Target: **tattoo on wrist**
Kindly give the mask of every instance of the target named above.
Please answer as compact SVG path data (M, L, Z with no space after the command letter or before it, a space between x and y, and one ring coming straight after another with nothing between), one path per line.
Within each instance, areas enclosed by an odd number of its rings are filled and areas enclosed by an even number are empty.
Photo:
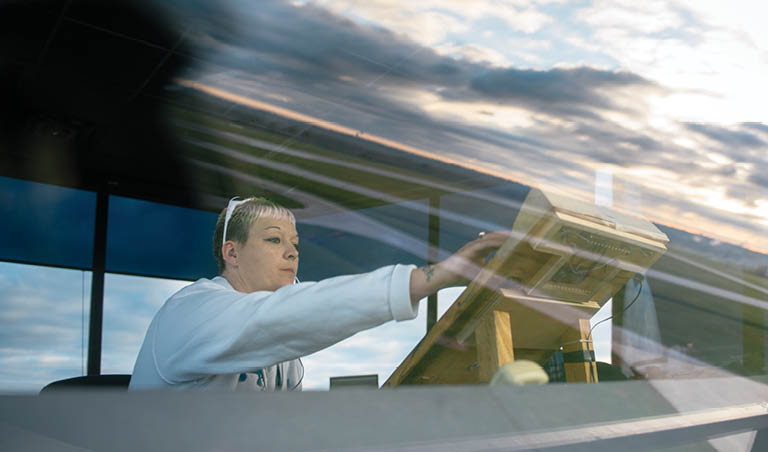
M425 274L427 282L430 282L433 276L435 271L435 267L432 265L428 265L424 267L420 267L420 270Z

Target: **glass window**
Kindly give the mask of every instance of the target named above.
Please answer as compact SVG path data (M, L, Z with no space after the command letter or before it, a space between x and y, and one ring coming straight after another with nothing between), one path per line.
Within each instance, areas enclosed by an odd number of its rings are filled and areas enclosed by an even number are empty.
M329 377L377 374L379 385L383 384L397 367L423 337L426 332L426 322L427 308L426 299L422 299L418 315L414 320L403 322L390 322L375 328L361 332L345 340L302 359L306 370L303 388L309 390L329 390ZM461 292L463 288L449 288L438 292L438 316L439 318Z
M519 184L511 183L479 190L448 194L439 197L439 209L440 219L439 242L442 256L446 257L469 241L477 238L480 232L502 231L511 229L519 208L528 192L528 188ZM438 298L438 318L440 318L465 288L449 288L442 291L445 295Z
M297 227L301 238L301 261L299 269L299 279L307 281L315 281L334 276L364 272L395 263L422 265L426 264L427 244L428 204L426 200L422 200L353 211L348 211L302 220ZM397 365L423 336L426 329L426 303L423 302L418 316L414 321L396 323L392 322L373 329L361 332L352 337L303 359L306 370L306 375L303 385L307 390L328 390L330 377L371 374L378 374L380 384L386 380Z
M766 58L760 45L765 35L759 14L715 2L471 2L353 2L296 0L255 4L247 2L161 2L174 44L162 58L133 58L126 74L140 75L132 104L164 117L187 166L178 176L163 162L134 176L136 152L123 156L120 146L80 154L116 157L104 172L125 197L133 186L149 191L167 178L190 182L191 198L220 199L254 190L286 203L298 213L302 255L299 277L306 281L365 271L396 262L422 265L429 257L430 208L439 201L439 246L443 258L483 231L512 228L519 218L528 222L515 247L517 261L501 268L510 285L492 288L511 313L510 326L530 341L517 341L519 353L546 365L545 355L560 355L558 366L581 372L569 382L588 380L589 342L597 348L597 356L616 379L665 381L629 382L627 388L653 388L664 400L664 407L682 412L703 408L698 403L736 404L745 386L703 393L695 400L681 398L675 390L702 378L744 376L762 383L768 373L768 194L768 125L764 122ZM110 202L107 264L109 272L190 280L217 273L210 246L216 214L115 196ZM2 259L86 268L90 265L94 194L1 178ZM383 379L424 333L424 304L418 320L368 330L307 358L307 388L325 388L329 376L376 372ZM110 277L105 329L105 369L126 369L150 316L173 288L155 280ZM105 34L104 45L160 57L159 48L147 49L147 31L97 18L84 4L62 15L87 29L89 38ZM448 327L429 355L434 373L445 372L441 356L462 370L455 377L478 383L477 349L443 346L469 337L470 323ZM81 37L80 32L35 36L32 42L49 43L40 58L15 57L19 76L69 60L71 46L60 40ZM63 67L50 80L72 81L72 93L86 92L93 77ZM444 314L463 289L442 290L437 312ZM95 126L107 145L125 139L121 132ZM15 28L5 48L24 48L25 34ZM573 338L574 324L594 326L589 338ZM85 102L86 117L106 118L98 104ZM92 91L111 105L126 92ZM644 402L628 393L625 415ZM464 310L474 323L491 309ZM51 105L54 114L77 116L73 110ZM572 385L584 395L600 388ZM410 383L436 381L414 375ZM110 71L96 73L108 83Z
M519 209L529 191L529 187L509 182L482 190L476 190L444 195L439 198L440 208L440 239L441 249L448 251L456 250L470 240L477 238L479 232L486 231L511 230Z
M192 280L217 275L217 268L212 253L212 237L217 217L216 213L186 208L116 196L110 196L107 242L107 271L114 272Z
M190 283L186 281L111 274L106 274L105 279L105 288L102 353L102 374L131 374L134 364L148 327L155 314L171 295Z
M0 364L0 392L36 392L49 383L66 378L84 375L86 371L91 278L91 272L0 262Z
M338 275L364 272L395 263L423 265L427 247L425 238L427 221L426 202L416 201L350 212L343 212L298 222L302 253L299 275L300 280L314 281ZM111 274L107 274L105 280L105 294L102 357L102 373L130 373L151 319L167 298L190 282ZM426 310L425 306L416 321L394 324L365 332L305 359L308 370L305 384L308 389L328 389L328 377L364 373L379 373L381 383L424 334ZM170 230L183 223L184 217L173 216L177 209L195 219L187 210L129 199L113 197L110 202L110 211L119 211L109 218L116 223L119 218L155 217ZM381 353L363 353L363 349L376 342ZM112 235L110 253L118 247L116 238ZM148 257L134 254L135 262L144 262ZM121 224L119 234L126 234L128 228ZM209 225L210 229L205 236L212 235L214 225ZM110 222L109 234L113 234L114 228ZM138 240L136 234L125 240Z
M93 255L93 236L95 217L96 195L91 192L4 177L0 177L0 216L3 220L0 224L0 259L43 264L81 268L87 268L91 266Z
M297 229L299 233L301 254L299 272L299 280L315 281L334 276L366 272L395 263L422 265L426 264L428 214L426 201L407 202L353 211L349 210L332 214L298 220Z

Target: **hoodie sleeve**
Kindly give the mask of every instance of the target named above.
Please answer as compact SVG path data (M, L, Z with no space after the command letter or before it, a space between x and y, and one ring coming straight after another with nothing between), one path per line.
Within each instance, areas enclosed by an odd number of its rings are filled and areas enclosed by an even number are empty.
M214 375L254 370L307 355L323 349L359 332L392 320L402 321L415 318L418 307L412 305L410 298L410 276L414 266L396 265L384 267L369 273L336 277L316 282L308 282L285 286L274 292L262 291L245 294L208 280L202 280L182 290L169 299L157 315L152 330L153 358L156 369L162 379L169 383L188 381Z

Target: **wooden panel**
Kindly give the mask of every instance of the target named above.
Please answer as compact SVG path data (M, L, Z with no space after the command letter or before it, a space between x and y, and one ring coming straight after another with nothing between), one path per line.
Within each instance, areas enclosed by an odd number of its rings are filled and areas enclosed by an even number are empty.
M594 349L591 337L589 337L590 325L588 319L581 319L579 322L579 327L567 331L562 338L564 359L566 361L564 365L566 382L598 382L596 362L593 360L582 362L568 362L567 353L574 353L583 356L588 356L593 355Z
M663 244L649 244L647 239L637 237L599 225L582 224L583 220L562 216L556 226L550 228L547 235L533 245L533 251L551 256L547 264L531 280L523 280L523 285L529 288L528 294L578 302L594 301L602 305L614 294L609 290L604 290L605 285L613 281L619 273L629 272L631 274L644 271L666 251ZM569 220L579 220L579 225Z
M443 378L432 374L427 375L423 373L426 369L447 368L455 369L455 375L464 375L464 365L467 360L465 354L456 355L455 350L465 348L470 344L474 347L474 341L468 338L473 332L475 327L482 317L493 310L501 297L500 293L493 289L505 284L516 287L519 285L515 277L508 277L510 267L536 272L537 268L525 268L511 265L516 259L518 249L530 249L529 243L513 235L504 244L489 262L485 266L435 325L403 361L383 385L393 387L402 384L422 384ZM533 233L540 233L551 226L551 222L543 221L533 229ZM462 363L455 366L445 362L456 358ZM476 371L473 378L469 378L465 383L478 380ZM476 362L474 353L470 365ZM457 339L461 332L463 340Z
M601 308L597 303L577 303L544 298L519 295L516 291L505 289L500 289L501 297L494 309L510 313L511 330L516 348L551 350L559 350L561 343L561 338L566 331L577 327L579 319L590 318Z
M529 272L521 271L516 272L523 289L529 295L579 302L595 301L602 306L621 286L612 283L620 273L628 272L632 274L645 271L666 251L667 237L647 220L611 209L539 190L534 188L529 194L513 226L513 230L523 236L519 241L530 243L531 251L516 246L516 252L524 251L525 261L520 264L529 268Z
M415 385L424 384L440 384L459 385L479 383L479 367L476 350L474 343L474 335L464 344L447 341L435 344L430 347L426 348L427 351L413 368L411 372L407 374L403 384ZM384 386L395 386L392 376L384 384Z
M498 293L486 287L488 280L494 276L493 270L487 268L473 281L435 325L403 361L384 384L384 386L396 386L402 384L419 384L436 382L438 378L432 371L442 368L455 368L457 374L464 374L464 364L469 360L471 366L476 360L476 355L473 349L468 359L465 352L471 346L474 350L474 342L468 339L463 342L458 341L456 337L463 327L475 320L479 320L485 312L491 310L499 297ZM461 363L454 366L449 363L453 359L457 359ZM429 378L420 378L425 375Z
M580 322L589 318L636 273L644 271L666 251L667 237L648 221L608 209L532 190L513 225L513 233L467 288L388 379L384 386L407 384L438 383L466 384L486 379L496 363L507 358L500 355L499 343L502 351L514 347L508 358L526 353L538 362L559 348L564 336L578 338ZM501 329L497 322L504 315L494 314L494 310L508 313L511 336L508 343L497 339L488 331ZM483 348L490 343L491 349L476 353L476 342ZM493 322L481 327L482 322Z
M482 319L475 330L476 353L479 370L479 381L485 383L489 382L498 369L505 364L514 360L513 344L509 313L501 311L493 311Z

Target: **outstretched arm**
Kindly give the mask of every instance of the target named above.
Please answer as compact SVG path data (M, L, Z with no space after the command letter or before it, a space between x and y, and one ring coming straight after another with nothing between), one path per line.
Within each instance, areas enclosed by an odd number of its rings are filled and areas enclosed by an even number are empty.
M469 242L452 255L440 263L417 268L411 272L410 286L411 300L414 305L421 299L434 293L443 288L460 285L465 285L476 277L483 265L484 259L492 252L498 249L509 238L509 232L490 232L479 238Z

